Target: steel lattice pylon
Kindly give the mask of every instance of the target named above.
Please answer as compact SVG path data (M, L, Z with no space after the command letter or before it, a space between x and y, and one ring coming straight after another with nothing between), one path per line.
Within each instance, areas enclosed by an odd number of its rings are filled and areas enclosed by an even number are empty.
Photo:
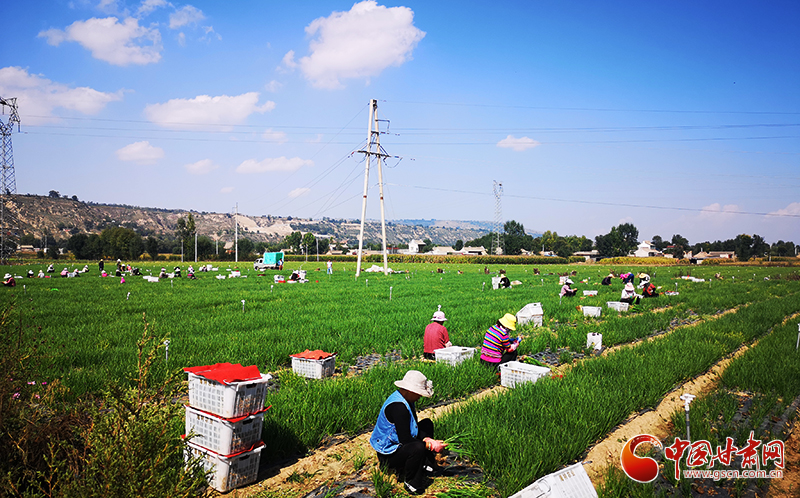
M0 121L0 134L2 134L2 147L0 161L1 170L0 175L0 264L8 264L10 259L17 250L18 234L18 222L16 214L7 204L16 193L16 188L12 141L11 136L16 123L19 132L20 120L15 97L7 99L0 97L0 104L5 115L5 107L11 108L7 122Z
M501 197L503 193L503 188L502 183L495 181L493 183L493 191L495 198L494 236L492 242L491 254L504 254L503 240L501 236L501 231L503 227L501 205Z

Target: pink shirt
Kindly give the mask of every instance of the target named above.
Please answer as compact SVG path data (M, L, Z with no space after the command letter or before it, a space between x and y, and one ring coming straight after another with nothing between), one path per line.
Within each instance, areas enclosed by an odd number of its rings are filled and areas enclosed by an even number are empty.
M446 347L445 345L449 340L449 335L445 326L438 322L432 322L425 328L424 339L424 353L433 353L435 349L440 349Z

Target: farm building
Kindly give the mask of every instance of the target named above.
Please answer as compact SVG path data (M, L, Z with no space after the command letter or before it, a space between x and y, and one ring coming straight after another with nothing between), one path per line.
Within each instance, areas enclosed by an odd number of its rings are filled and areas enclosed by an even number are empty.
M661 251L657 250L653 244L649 241L643 241L638 244L637 249L631 253L631 256L643 258L648 257L663 257L664 255Z

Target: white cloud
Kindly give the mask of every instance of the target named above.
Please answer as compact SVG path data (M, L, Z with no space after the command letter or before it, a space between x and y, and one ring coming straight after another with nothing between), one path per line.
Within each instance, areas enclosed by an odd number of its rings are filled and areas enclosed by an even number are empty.
M169 18L169 25L170 29L176 29L189 24L194 24L206 18L200 9L198 9L190 5L186 5L172 13Z
M233 187L224 187L220 189L220 193L227 194L228 194L234 191L235 188Z
M137 12L138 15L147 15L153 11L159 8L167 6L169 4L164 0L143 0Z
M201 95L191 99L174 99L162 104L153 104L147 105L144 111L145 116L152 122L165 127L189 129L197 125L230 125L242 123L252 113L262 113L273 110L276 104L270 100L261 106L257 105L259 97L259 92L250 92L236 96L229 96L225 95L212 97L207 95Z
M218 168L219 166L213 163L212 159L205 159L193 163L184 165L184 167L189 173L197 175L202 175L207 174L214 170Z
M314 138L306 139L306 142L309 143L318 143L322 141L323 135L324 134L317 134Z
M121 100L123 95L122 91L111 93L101 92L88 87L72 87L54 82L39 75L28 73L27 68L13 67L0 68L0 95L7 97L16 97L22 120L27 125L34 125L57 120L53 113L54 108L61 108L77 111L83 114L95 114L102 110L109 102Z
M180 32L177 37L178 42L180 46L185 47L186 45L186 37L184 33L182 32Z
M140 141L128 145L116 151L117 158L123 161L132 161L142 165L155 163L160 159L164 157L164 152L161 148L153 146L147 141Z
M719 223L728 221L738 216L734 213L740 211L740 207L738 205L730 204L724 206L718 203L714 203L703 207L698 217L701 220L717 222Z
M39 32L38 37L46 38L50 45L56 46L65 41L75 41L91 52L94 58L119 66L126 66L132 64L138 64L142 65L159 62L162 48L160 32L155 28L147 28L139 26L136 18L128 17L120 24L115 16L102 19L94 18L84 21L77 21L63 30L55 29ZM143 42L151 42L148 44L140 44Z
M282 88L283 84L275 80L271 81L265 85L265 90L272 93L276 92Z
M288 197L290 198L294 198L302 196L307 194L310 192L310 188L296 188L288 193Z
M126 6L120 7L119 0L100 0L97 5L97 9L102 12L109 15L121 15L127 17L129 12Z
M509 148L515 151L519 152L536 147L541 143L528 137L523 137L517 138L509 134L506 138L497 143L497 147L504 148Z
M375 0L366 0L355 4L348 12L334 12L328 17L315 19L304 29L311 40L309 44L310 54L295 63L293 50L287 53L283 60L284 65L290 69L299 66L304 75L314 87L331 89L343 87L339 79L356 78L369 78L378 75L389 66L399 66L411 59L413 50L426 34L413 25L413 11L406 7L391 7L379 6Z
M265 131L262 135L264 139L272 142L281 143L286 143L288 140L286 133L281 131L274 131L270 128Z
M786 208L781 209L769 213L770 216L785 216L789 215L796 216L800 216L800 202L794 202L789 204Z
M239 165L236 169L237 173L247 174L273 172L288 172L295 171L304 166L313 166L313 160L306 160L296 157L289 159L283 156L278 158L267 158L261 161L257 161L253 159L246 160Z

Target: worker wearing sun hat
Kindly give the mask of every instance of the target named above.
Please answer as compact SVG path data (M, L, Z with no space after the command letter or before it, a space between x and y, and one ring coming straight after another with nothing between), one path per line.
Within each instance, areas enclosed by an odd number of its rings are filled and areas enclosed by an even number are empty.
M431 319L431 323L426 326L424 333L423 346L423 355L426 359L435 360L434 350L453 346L449 339L449 334L447 328L443 325L447 319L441 309L441 305L439 305L439 309L434 313Z
M650 277L647 273L642 272L638 274L639 281L638 288L643 288L648 284L650 283Z
M631 304L639 304L640 297L635 292L634 286L632 282L627 282L624 287L621 294L620 302Z
M571 297L575 295L578 289L573 289L570 287L573 283L572 279L566 278L560 292L560 297Z
M446 443L433 438L433 422L429 419L417 420L415 404L421 397L429 397L433 395L433 383L418 371L409 369L402 380L394 382L398 389L391 394L381 407L376 424L370 438L370 444L377 453L379 463L397 471L400 478L404 479L404 487L410 494L421 494L424 489L426 473L432 474L439 470L435 463L434 454L445 449Z
M487 364L495 367L507 362L516 360L517 356L516 350L519 344L520 338L509 338L509 331L515 331L517 321L515 315L507 313L488 329L485 335L481 352L481 361Z
M14 278L10 273L6 273L4 277L3 284L4 286L13 287L17 284Z

